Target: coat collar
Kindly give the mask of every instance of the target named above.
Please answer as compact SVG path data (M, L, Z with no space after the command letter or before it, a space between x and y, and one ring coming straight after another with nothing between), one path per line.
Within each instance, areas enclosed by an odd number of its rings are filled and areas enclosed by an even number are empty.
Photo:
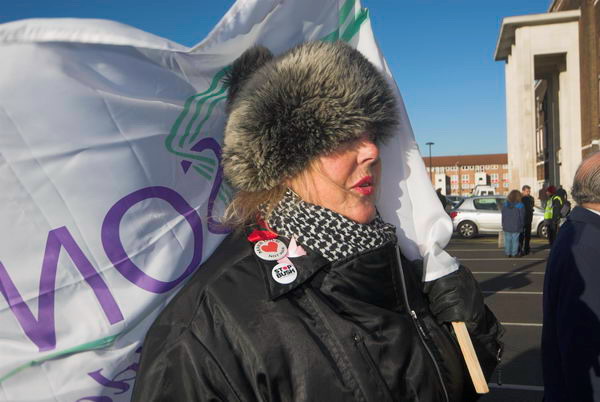
M277 259L272 261L261 258L255 250L256 242L252 242L248 239L246 239L252 248L252 253L262 273L266 286L270 300L274 300L284 295L301 286L311 278L316 273L325 267L330 265L330 262L318 253L303 245L298 244L305 250L306 255L295 257L287 257L296 272L296 278L290 283L286 284L280 283L274 279L273 272L280 264ZM288 249L290 245L290 239L282 236L277 236L270 239L283 242Z
M594 225L600 227L600 215L599 215L580 206L576 206L572 210L567 219L574 222L589 223Z

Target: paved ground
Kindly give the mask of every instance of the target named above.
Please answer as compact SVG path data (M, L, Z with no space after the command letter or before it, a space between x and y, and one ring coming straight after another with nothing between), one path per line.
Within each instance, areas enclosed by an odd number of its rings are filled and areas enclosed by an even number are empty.
M502 249L498 248L498 236L486 236L473 239L453 238L446 250L471 269L479 283L484 294L486 303L505 326L506 332L504 336L505 348L504 356L500 368L500 374L496 373L490 384L490 393L481 398L482 402L508 401L513 402L541 402L543 395L543 385L540 356L540 344L542 321L542 298L544 271L549 251L546 239L531 238L532 253L522 258L506 258Z

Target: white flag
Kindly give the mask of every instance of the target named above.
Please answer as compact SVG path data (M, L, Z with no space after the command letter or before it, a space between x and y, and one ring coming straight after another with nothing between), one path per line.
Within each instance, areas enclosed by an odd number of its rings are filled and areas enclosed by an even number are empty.
M100 20L57 19L15 21L0 26L0 401L129 401L144 335L155 317L185 281L212 252L227 233L215 221L233 195L224 182L220 162L226 88L222 78L232 62L248 47L260 43L276 54L309 40L343 40L358 48L393 80L371 31L368 11L361 7L359 0L238 0L206 39L191 49L122 24ZM402 105L400 134L383 150L384 172L380 209L385 219L397 225L402 250L410 259L425 257L428 281L456 269L456 262L443 251L453 228L433 191Z

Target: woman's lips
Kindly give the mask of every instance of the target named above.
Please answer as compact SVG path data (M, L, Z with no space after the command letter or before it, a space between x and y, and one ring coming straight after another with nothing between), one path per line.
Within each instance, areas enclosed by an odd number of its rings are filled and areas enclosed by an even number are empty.
M354 190L359 193L363 195L369 195L373 193L374 189L372 176L366 176L359 180L352 188Z

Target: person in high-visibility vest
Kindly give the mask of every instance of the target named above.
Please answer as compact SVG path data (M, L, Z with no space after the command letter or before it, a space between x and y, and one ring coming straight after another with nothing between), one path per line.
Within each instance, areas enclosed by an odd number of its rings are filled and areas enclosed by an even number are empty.
M548 229L548 240L550 245L552 245L556 237L556 234L558 230L558 225L560 218L560 212L562 205L563 201L556 193L556 186L550 186L546 189L546 193L548 197L545 208L544 218Z

